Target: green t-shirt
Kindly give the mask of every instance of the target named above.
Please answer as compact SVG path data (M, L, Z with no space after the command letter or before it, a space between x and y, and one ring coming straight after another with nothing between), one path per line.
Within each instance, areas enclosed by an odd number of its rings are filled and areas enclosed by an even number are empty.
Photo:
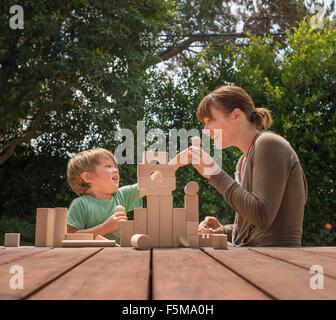
M111 200L99 200L89 195L81 196L73 200L68 211L67 223L77 229L87 229L101 224L114 214L114 210L117 205L121 205L125 207L126 212L131 212L134 208L143 206L143 202L138 193L137 184L125 186L118 189L112 196ZM106 236L109 238L119 241L120 234L117 230L112 236Z

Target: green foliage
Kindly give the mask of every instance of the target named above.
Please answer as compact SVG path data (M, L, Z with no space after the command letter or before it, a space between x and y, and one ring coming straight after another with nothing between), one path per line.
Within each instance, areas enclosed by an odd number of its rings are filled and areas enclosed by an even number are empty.
M22 145L0 169L0 232L21 232L24 243L33 243L35 212L37 207L68 206L75 196L66 184L65 169L69 155L82 149L98 146L114 150L116 146L113 136L118 126L135 130L136 120L146 120L146 129L161 128L168 135L169 129L189 129L202 127L195 117L197 105L204 95L220 85L233 83L244 87L253 97L257 106L265 106L272 110L275 122L272 130L284 136L292 145L298 154L308 181L309 195L304 224L304 245L336 245L335 159L336 87L336 32L333 23L327 23L322 30L313 30L305 20L281 42L276 38L251 36L248 45L236 46L231 45L208 47L196 54L186 55L183 63L171 74L161 69L147 68L157 61L158 44L155 37L164 29L174 29L168 21L177 21L175 1L109 1L106 7L100 1L47 2L42 1L25 1L25 33L4 27L0 37L0 146L23 135L24 127L42 107L46 112L38 131L38 137L30 146ZM233 222L233 212L218 193L191 166L178 170L174 205L181 206L183 201L183 188L187 181L194 180L200 183L200 196L201 216L215 215L225 223ZM223 168L233 175L240 151L233 148L223 151ZM136 179L136 165L121 165L121 185L134 183ZM0 13L0 26L8 25L10 0ZM196 9L201 20L204 1ZM194 10L190 7L178 9L186 14ZM334 226L329 232L323 227L327 222ZM216 0L213 10L214 14L218 4ZM62 99L53 103L60 94Z
M284 44L270 37L250 37L249 45L240 47L228 46L219 49L210 47L192 57L188 57L177 75L169 76L162 72L156 73L153 77L153 86L147 108L148 118L154 114L156 121L152 124L168 130L170 128L191 128L199 126L195 118L196 107L203 96L220 85L233 83L244 87L253 97L257 106L266 106L273 112L274 124L271 129L285 137L297 152L306 175L309 188L309 197L305 213L303 243L309 245L335 245L336 203L335 197L336 129L336 95L336 31L333 23L327 23L322 30L311 29L308 21L304 20L292 33L288 33ZM232 220L232 210L226 206L220 196L208 184L201 181L201 215L215 214L224 221ZM231 149L223 151L223 168L231 174L241 152ZM183 184L194 176L187 170L181 174ZM325 223L330 223L334 226L331 231L324 230Z

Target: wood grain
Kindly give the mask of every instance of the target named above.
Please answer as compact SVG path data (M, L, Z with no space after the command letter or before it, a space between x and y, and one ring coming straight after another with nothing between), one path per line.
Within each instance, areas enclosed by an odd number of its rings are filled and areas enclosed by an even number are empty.
M9 271L12 264L7 264L0 266L0 299L20 299L24 298L30 294L66 272L76 265L80 263L100 250L96 248L78 248L74 249L70 248L57 248L14 261L16 265L22 266L24 273L24 289L18 289L14 290L10 288L10 280L13 275Z
M314 290L310 288L310 280L313 275L308 270L280 260L249 250L225 250L219 251L207 248L203 250L229 268L234 271L240 276L252 283L270 295L275 299L335 299L336 295L336 283L335 279L325 276L325 290Z
M29 298L32 299L109 299L126 299L130 300L137 299L148 299L149 293L148 289L149 285L150 269L150 251L139 251L132 248L104 248L104 249L69 272Z
M324 274L336 278L336 262L333 258L326 256L316 254L296 248L271 248L250 248L254 251L278 259L282 261L288 262L301 267L305 268L309 270L314 265L318 265L323 266Z
M165 299L169 300L174 299L178 300L185 299L190 299L194 300L199 299L269 299L269 297L253 286L226 268L198 249L182 248L184 249L153 249L153 299L158 300Z
M44 252L51 249L52 248L42 247L19 247L17 248L3 248L5 249L0 251L0 265L6 264L27 257Z

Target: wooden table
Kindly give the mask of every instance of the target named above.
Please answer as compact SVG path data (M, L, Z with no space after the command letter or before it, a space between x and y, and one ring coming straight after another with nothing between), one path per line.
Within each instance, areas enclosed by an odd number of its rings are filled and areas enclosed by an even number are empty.
M336 299L336 247L274 248L229 248L229 250L215 250L211 248L193 249L186 248L176 249L154 249L150 251L140 251L130 248L38 248L32 247L6 248L0 247L0 299L149 299L157 300L166 299L221 299ZM22 266L24 273L24 289L10 289L10 278L16 275L9 272L13 265ZM310 273L310 268L314 265L322 266L324 273L324 289L311 289L310 281L314 274Z

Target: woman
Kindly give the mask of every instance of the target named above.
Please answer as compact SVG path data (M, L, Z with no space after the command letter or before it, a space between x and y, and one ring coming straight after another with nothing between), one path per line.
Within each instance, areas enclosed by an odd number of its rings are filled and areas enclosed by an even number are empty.
M189 160L202 176L208 179L210 184L223 196L225 200L236 212L234 224L222 226L215 217L206 217L199 227L213 228L215 232L225 232L228 236L228 240L238 246L271 246L296 247L301 245L302 228L305 204L307 200L307 183L297 154L284 138L266 129L272 124L272 118L269 110L264 108L256 108L252 99L243 88L235 86L221 86L203 98L198 107L197 114L198 119L203 122L217 148L223 149L233 146L239 147L243 154L236 165L236 181L216 164L212 158L202 149L195 147L190 147L179 154L177 158L187 151ZM215 129L221 129L221 137L216 133Z

